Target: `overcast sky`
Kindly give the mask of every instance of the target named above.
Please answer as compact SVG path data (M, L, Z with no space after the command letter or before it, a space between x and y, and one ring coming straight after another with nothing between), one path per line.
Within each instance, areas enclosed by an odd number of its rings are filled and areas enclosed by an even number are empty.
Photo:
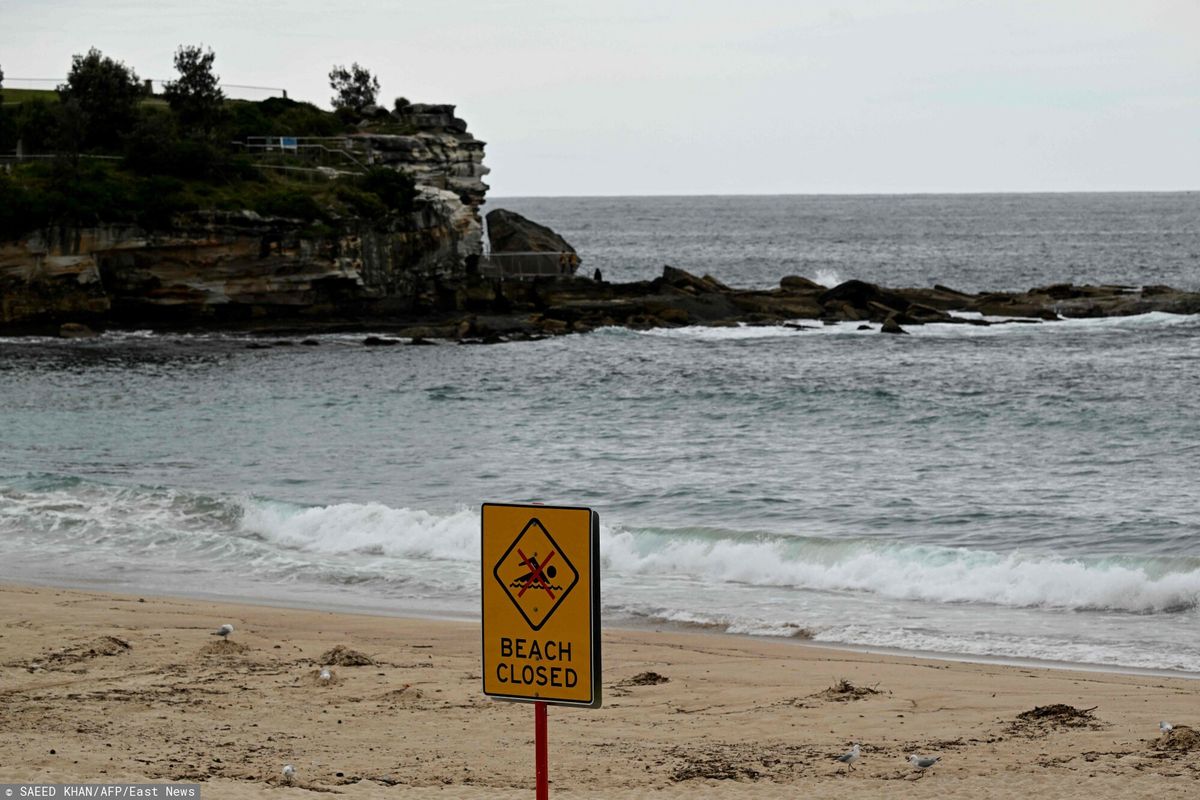
M400 94L416 102L454 102L476 136L486 141L492 195L851 193L1200 189L1200 0L903 0L689 0L557 0L294 0L288 3L253 0L0 0L0 65L9 77L62 77L74 55L94 46L134 67L142 77L170 78L176 45L204 43L217 51L216 70L225 83L287 87L290 96L328 107L330 65L357 61L379 77L383 105Z

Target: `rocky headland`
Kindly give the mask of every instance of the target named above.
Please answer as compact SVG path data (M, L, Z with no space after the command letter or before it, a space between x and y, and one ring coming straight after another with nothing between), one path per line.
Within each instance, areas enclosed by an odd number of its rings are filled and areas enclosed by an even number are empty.
M439 340L486 343L586 332L608 325L642 329L695 325L784 324L800 329L836 322L857 322L884 333L903 334L908 327L931 323L980 325L1161 312L1200 314L1200 293L1162 287L1050 285L1019 292L964 293L948 287L886 288L854 279L829 288L799 276L786 276L771 290L741 289L667 265L656 279L618 284L574 274L580 260L574 248L554 231L506 210L492 210L485 225L480 212L486 196L484 147L450 105L405 104L392 111L375 108L367 120L328 145L368 172L402 172L412 189L398 205L384 208L377 197L365 205L354 172L325 167L309 171L333 188L325 195L349 201L324 208L317 219L251 209L195 209L170 215L168 223L139 225L135 222L48 223L15 237L0 238L0 334L86 336L103 329L228 330L271 336L353 331L372 333L369 344Z

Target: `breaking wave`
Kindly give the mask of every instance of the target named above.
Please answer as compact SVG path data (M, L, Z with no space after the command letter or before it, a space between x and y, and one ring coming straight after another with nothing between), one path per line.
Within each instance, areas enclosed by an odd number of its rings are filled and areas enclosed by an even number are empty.
M115 486L72 478L39 477L0 480L0 550L29 553L95 552L117 558L225 568L256 577L296 574L332 582L351 582L403 572L433 575L439 563L446 565L438 585L460 584L464 591L477 579L480 516L474 508L441 513L372 503L306 507L255 498L215 496L175 489ZM630 585L660 578L698 585L695 612L705 610L704 588L716 585L845 593L942 604L983 604L1019 608L1113 611L1138 614L1173 613L1200 606L1200 558L1131 556L1071 557L1038 552L1009 552L885 543L876 540L770 536L716 529L649 529L617 525L602 527L601 550L606 576Z
M697 536L624 530L613 533L603 545L607 560L616 572L686 575L706 581L822 591L849 591L875 594L890 598L945 603L976 603L1027 608L1036 607L1081 610L1103 610L1141 613L1174 612L1195 608L1200 601L1200 559L1164 559L1128 557L1068 558L1045 554L999 553L989 551L925 546L883 545L867 540L844 541L814 538Z

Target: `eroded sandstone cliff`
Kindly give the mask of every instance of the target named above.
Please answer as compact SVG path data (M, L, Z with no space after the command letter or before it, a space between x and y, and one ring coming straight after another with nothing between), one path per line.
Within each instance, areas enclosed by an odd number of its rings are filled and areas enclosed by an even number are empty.
M486 192L483 143L472 136L450 106L413 105L396 114L390 126L406 132L348 134L339 145L365 166L383 166L409 174L417 186L412 210L388 215L385 219L341 218L320 227L301 220L262 216L251 211L229 212L203 211L177 215L169 228L152 230L127 225L55 226L0 244L0 328L12 330L78 322L94 324L178 326L280 317L322 318L334 315L385 315L438 307L447 289L470 272L481 250L482 225L479 210Z

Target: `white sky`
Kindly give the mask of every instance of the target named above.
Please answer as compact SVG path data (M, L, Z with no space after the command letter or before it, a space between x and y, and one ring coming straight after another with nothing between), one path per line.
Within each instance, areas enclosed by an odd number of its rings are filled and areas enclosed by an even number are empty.
M62 77L74 55L94 46L135 68L141 77L170 78L176 45L203 43L217 51L216 70L224 82L286 87L292 97L328 105L330 65L357 61L380 77L384 106L399 94L418 102L454 102L476 136L486 141L493 196L578 195L1149 190L1200 190L1200 0L875 0L715 0L608 0L584 3L567 0L294 0L288 3L236 0L0 0L0 65L9 77Z

